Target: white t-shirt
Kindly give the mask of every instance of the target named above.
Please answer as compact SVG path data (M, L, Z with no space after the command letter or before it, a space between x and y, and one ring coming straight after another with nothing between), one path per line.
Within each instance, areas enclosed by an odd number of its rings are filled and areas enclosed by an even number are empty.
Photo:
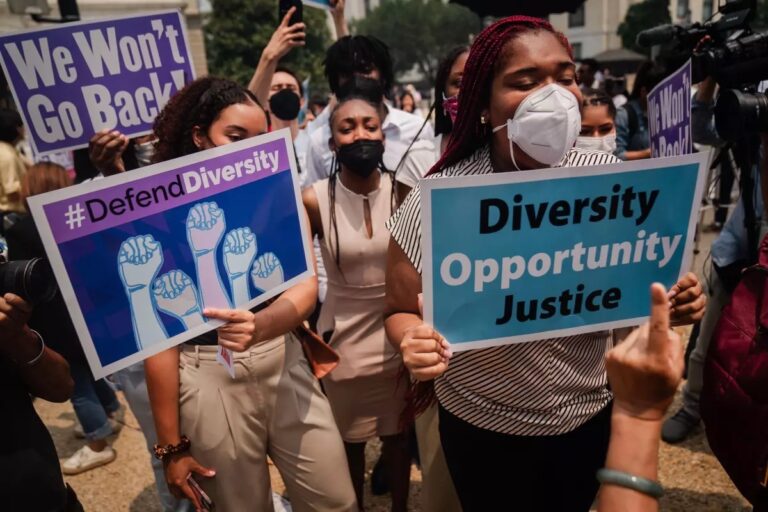
M403 163L396 173L396 180L401 183L411 188L416 187L418 183L429 171L438 160L440 156L440 151L442 134L433 140L421 139L415 142L404 159Z

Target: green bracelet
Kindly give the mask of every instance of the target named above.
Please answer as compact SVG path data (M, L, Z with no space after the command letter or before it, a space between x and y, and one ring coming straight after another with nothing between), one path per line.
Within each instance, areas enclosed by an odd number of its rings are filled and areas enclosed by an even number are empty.
M659 482L651 480L627 473L611 469L604 468L597 471L597 479L602 484L610 484L634 490L652 497L658 499L664 494L663 488Z

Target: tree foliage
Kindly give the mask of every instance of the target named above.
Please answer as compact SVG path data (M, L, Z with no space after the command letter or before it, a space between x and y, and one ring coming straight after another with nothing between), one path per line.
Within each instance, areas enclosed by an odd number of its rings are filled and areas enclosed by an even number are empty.
M623 47L646 55L650 55L650 49L638 46L636 43L637 34L641 31L671 22L669 7L669 0L643 0L645 1L630 6L626 14L623 22L618 27L617 34L621 37Z
M454 4L446 4L439 0L382 0L378 7L371 11L366 18L360 20L353 24L353 29L356 34L372 35L382 40L389 45L393 57L396 74L411 70L415 64L420 72L431 79L435 74L440 60L453 48L460 45L469 45L471 35L476 34L483 28L482 22L476 14L465 7Z
M230 78L244 85L248 84L262 52L279 23L278 16L278 2L271 0L212 0L213 11L205 26L206 49L210 73L216 75ZM313 88L327 88L322 62L327 48L332 42L325 11L305 6L303 13L304 21L307 26L306 46L292 50L281 62L292 69L302 78L311 77Z

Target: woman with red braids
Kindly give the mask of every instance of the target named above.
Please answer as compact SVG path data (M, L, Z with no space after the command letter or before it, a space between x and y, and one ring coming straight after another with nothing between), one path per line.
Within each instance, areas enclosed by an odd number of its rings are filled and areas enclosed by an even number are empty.
M439 408L439 431L449 470L465 512L494 509L507 502L507 510L588 511L597 491L596 471L604 464L611 425L611 393L607 387L604 358L613 341L610 331L467 351L452 355L447 341L421 318L417 295L421 292L421 257L420 192L415 187L388 224L392 234L388 255L386 329L390 340L400 348L406 366L416 381L433 381ZM542 19L510 16L484 29L471 46L459 96L459 111L447 150L428 178L484 174L507 171L606 164L619 161L611 154L572 147L580 131L580 106L582 101L569 42ZM677 324L693 322L702 317L705 300L696 276L689 274L673 287L671 317Z

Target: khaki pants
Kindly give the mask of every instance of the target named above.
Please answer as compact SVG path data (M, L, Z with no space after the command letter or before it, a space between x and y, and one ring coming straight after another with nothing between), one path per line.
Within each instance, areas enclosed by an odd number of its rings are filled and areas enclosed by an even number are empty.
M354 511L357 507L343 445L328 403L321 391L318 381L311 373L298 340L288 335L255 346L247 352L233 354L237 378L231 379L225 368L215 361L216 347L183 345L180 361L180 430L192 440L191 453L202 465L215 469L216 476L209 479L198 476L197 480L214 502L218 512L263 512L273 510L267 456L273 460L285 483L294 511Z

